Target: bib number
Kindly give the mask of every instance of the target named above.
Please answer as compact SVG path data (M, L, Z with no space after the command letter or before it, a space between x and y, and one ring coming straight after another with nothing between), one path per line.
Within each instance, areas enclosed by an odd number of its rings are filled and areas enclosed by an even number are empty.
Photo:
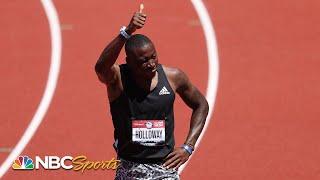
M165 120L132 120L132 139L133 143L135 143L146 146L155 146L164 145L165 143Z

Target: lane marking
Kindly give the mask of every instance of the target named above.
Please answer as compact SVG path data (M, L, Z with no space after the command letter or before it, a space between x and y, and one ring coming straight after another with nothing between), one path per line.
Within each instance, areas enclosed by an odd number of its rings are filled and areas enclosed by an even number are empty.
M206 98L210 107L209 111L204 128L195 146L195 151L196 151L206 131L212 117L212 113L214 108L215 100L217 92L218 83L219 69L219 65L217 45L215 34L211 19L209 14L205 6L202 1L203 0L191 0L192 3L199 17L205 35L208 57L208 63L209 67L208 76L208 82L206 94ZM185 167L192 157L192 155L187 162L179 168L178 173L181 174L181 173Z
M51 0L40 0L43 6L49 23L51 39L51 61L50 66L49 73L44 93L36 112L33 117L29 125L21 138L10 154L0 167L0 179L4 175L11 166L13 162L22 152L34 134L41 123L50 105L57 83L59 74L61 59L61 32L60 25L58 17L57 12Z

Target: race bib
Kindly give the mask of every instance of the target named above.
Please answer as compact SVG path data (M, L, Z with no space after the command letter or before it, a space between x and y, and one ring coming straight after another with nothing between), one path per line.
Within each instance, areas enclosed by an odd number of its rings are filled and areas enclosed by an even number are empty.
M135 143L146 146L156 146L165 144L165 120L132 120L132 141Z

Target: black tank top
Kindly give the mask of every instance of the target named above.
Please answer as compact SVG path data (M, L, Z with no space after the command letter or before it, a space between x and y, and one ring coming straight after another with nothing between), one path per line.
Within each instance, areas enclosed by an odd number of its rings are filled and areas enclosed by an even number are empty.
M122 64L120 67L122 84L124 89L120 96L109 104L111 111L114 128L115 148L119 157L124 159L142 163L161 163L166 156L173 150L175 142L174 141L174 118L173 107L175 95L167 79L163 69L160 63L157 67L158 77L158 82L155 88L151 91L146 93L145 91L137 86L131 75L130 70L126 64Z

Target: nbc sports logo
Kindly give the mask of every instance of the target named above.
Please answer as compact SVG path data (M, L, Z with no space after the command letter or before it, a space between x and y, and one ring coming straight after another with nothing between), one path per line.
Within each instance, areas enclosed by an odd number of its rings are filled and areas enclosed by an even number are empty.
M26 170L30 170L34 169L34 167L33 160L27 156L19 156L14 162L12 166L13 169Z
M95 170L100 169L104 170L105 169L110 169L115 170L118 166L120 162L120 161L114 158L110 160L97 161L93 161L87 160L87 157L83 155L74 158L71 156L64 156L60 158L61 157L55 156L44 156L44 159L39 156L35 156L34 161L28 156L21 155L23 156L20 156L13 162L12 167L13 170L31 170L36 169L37 171L41 167L44 169L56 170L61 168L67 170L82 171L83 172L86 170L93 169Z

